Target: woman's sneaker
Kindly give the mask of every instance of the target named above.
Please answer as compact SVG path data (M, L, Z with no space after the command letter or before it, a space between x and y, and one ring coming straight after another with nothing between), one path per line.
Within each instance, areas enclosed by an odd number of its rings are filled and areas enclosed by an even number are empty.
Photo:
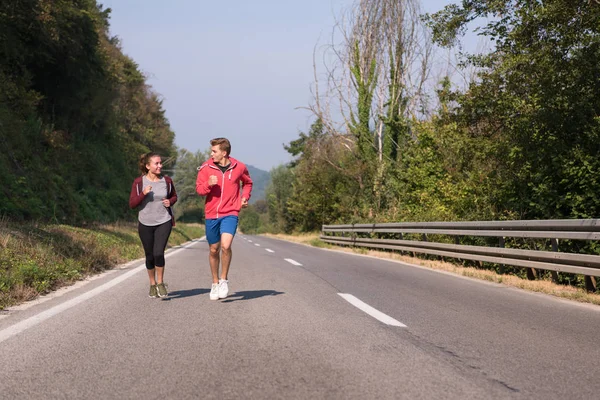
M155 285L150 285L149 297L152 298L156 298L158 297L158 293L157 286Z
M163 298L168 296L168 293L166 284L162 283L156 285L156 288L158 296L159 297Z
M221 299L227 298L229 290L228 285L228 280L221 279L219 282L218 297Z
M219 284L215 283L213 283L211 287L210 295L209 296L210 300L218 300L219 298Z

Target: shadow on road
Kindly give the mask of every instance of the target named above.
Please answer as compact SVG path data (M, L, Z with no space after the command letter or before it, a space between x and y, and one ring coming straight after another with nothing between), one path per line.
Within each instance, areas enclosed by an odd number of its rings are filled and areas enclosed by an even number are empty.
M272 290L258 290L254 291L244 291L236 292L232 294L226 299L221 302L230 302L242 300L247 300L254 299L267 296L274 296L284 294L284 292L280 292Z
M199 295L205 294L210 292L210 289L201 288L197 288L195 289L184 290L180 290L169 292L168 300L169 299L173 299L189 297Z

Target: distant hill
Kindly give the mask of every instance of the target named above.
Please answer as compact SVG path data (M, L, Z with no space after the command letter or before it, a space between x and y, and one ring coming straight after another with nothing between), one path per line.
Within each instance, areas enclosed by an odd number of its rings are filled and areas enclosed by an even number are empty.
M250 165L247 165L248 170L253 182L252 197L251 195L250 205L258 200L265 199L265 191L269 183L270 179L270 173L266 171L257 168Z

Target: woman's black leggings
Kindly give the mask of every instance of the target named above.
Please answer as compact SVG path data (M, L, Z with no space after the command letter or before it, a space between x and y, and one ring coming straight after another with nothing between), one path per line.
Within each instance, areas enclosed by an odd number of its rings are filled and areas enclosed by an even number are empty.
M164 253L172 228L171 221L168 221L160 225L154 226L147 226L140 223L138 225L138 232L144 248L147 269L152 269L156 266L163 267L165 266L165 260Z

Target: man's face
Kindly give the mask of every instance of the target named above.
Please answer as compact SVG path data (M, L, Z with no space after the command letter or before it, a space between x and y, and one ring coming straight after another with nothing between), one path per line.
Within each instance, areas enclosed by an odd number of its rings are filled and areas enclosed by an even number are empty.
M218 164L222 162L225 158L227 154L225 151L221 150L219 145L216 145L211 147L211 155L214 162Z

